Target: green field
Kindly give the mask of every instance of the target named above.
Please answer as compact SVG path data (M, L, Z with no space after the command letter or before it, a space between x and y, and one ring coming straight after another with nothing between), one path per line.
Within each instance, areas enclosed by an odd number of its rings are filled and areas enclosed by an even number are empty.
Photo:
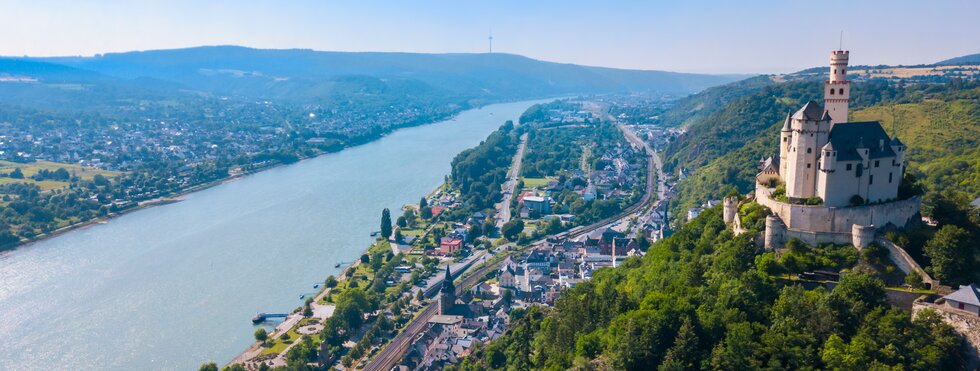
M108 171L88 168L73 164L60 163L44 161L38 161L30 163L18 163L7 161L0 161L0 173L9 173L16 168L20 168L24 175L24 179L16 179L4 177L0 177L0 184L21 182L22 183L32 183L38 185L43 190L48 190L64 188L68 186L68 182L49 180L37 181L30 178L42 169L50 171L54 171L60 168L64 168L73 176L77 176L85 180L92 180L97 174L110 178L115 177L121 174L120 172Z
M546 177L544 178L521 178L524 183L524 187L529 189L531 188L535 188L547 186L547 184L556 179L552 177Z

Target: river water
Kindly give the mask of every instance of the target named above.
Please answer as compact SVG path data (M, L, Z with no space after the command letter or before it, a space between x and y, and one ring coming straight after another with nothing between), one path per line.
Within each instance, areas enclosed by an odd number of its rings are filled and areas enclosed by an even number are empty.
M368 234L378 228L382 208L396 210L434 189L449 172L451 159L462 150L476 145L507 119L514 120L535 101L493 105L463 112L454 120L400 130L368 144L265 171L186 196L182 202L145 209L33 244L0 257L0 370L191 370L208 360L224 364L253 342L250 318L257 312L288 312L302 304L301 295L314 292L312 285L339 271L336 262L355 260L373 239Z

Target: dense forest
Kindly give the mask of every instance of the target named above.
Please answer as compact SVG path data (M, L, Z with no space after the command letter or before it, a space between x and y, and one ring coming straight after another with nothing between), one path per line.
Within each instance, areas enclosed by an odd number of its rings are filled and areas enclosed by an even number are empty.
M598 270L591 281L581 283L563 294L552 309L537 307L514 311L509 331L503 337L479 349L452 370L504 369L659 370L829 369L840 370L881 369L952 370L961 368L960 338L935 313L926 311L912 319L908 312L888 305L883 282L873 273L854 272L844 275L840 283L830 291L821 287L812 291L769 275L750 232L735 236L722 224L720 207L708 210L673 235L652 245L645 257L627 259L619 268Z
M507 172L517 148L519 132L515 128L513 122L507 121L501 128L489 135L487 139L477 146L463 151L453 159L450 178L452 186L457 188L460 192L460 201L463 206L452 210L453 213L467 218L469 213L493 207L494 202L499 201L501 185L506 179Z

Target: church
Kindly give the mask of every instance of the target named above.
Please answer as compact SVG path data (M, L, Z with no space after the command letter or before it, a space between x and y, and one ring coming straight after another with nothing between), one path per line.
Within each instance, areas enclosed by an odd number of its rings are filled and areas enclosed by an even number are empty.
M756 200L777 214L767 221L767 247L777 247L789 238L798 238L810 244L829 243L852 243L859 248L871 243L877 228L886 226L903 227L918 215L920 200L917 196L903 200L899 198L899 189L905 169L905 145L896 137L890 138L879 122L847 122L851 82L847 78L849 50L833 50L830 55L829 78L825 80L823 105L811 100L794 113L788 113L779 134L779 157L761 160L760 171L756 178Z

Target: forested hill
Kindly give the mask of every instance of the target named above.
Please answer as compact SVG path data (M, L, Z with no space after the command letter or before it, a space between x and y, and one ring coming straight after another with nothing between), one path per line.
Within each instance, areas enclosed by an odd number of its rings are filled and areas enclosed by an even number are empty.
M553 309L535 306L526 311L515 311L507 334L477 350L460 364L446 369L473 370L496 369L657 370L786 370L815 369L856 370L871 369L958 370L962 361L957 334L932 311L912 319L908 312L887 305L883 283L872 273L848 273L833 290L804 290L801 285L786 284L767 273L770 254L759 256L750 232L735 236L723 225L719 206L709 210L671 236L654 244L643 258L629 258L617 268L597 270L591 281L580 283L560 296ZM744 225L758 225L758 219Z
M912 188L924 191L922 214L938 222L938 228L915 228L890 237L905 248L932 275L950 286L980 281L980 215L968 204L980 195L980 81L953 79L945 83L905 84L882 80L864 81L853 85L850 121L880 121L890 136L897 135L908 146L906 179ZM820 83L804 80L767 85L736 98L688 126L689 130L668 146L664 166L678 174L683 169L687 177L677 183L677 196L671 200L672 222L682 223L687 210L711 199L720 199L734 189L743 195L752 191L760 157L778 156L777 137L785 115L797 109L807 100L821 98Z
M381 95L424 96L428 95L453 96L460 102L469 99L495 101L585 93L629 92L634 91L686 94L742 78L738 76L689 74L658 71L624 70L545 62L510 54L445 54L328 52L308 50L268 50L231 46L214 46L182 49L107 54L91 57L66 57L36 58L29 61L46 63L52 68L27 75L45 81L47 72L59 71L60 82L65 82L65 71L78 71L80 80L93 72L118 79L149 79L174 83L183 89L215 94L301 103L318 103L339 97ZM18 75L17 71L5 71L0 63L0 75Z

